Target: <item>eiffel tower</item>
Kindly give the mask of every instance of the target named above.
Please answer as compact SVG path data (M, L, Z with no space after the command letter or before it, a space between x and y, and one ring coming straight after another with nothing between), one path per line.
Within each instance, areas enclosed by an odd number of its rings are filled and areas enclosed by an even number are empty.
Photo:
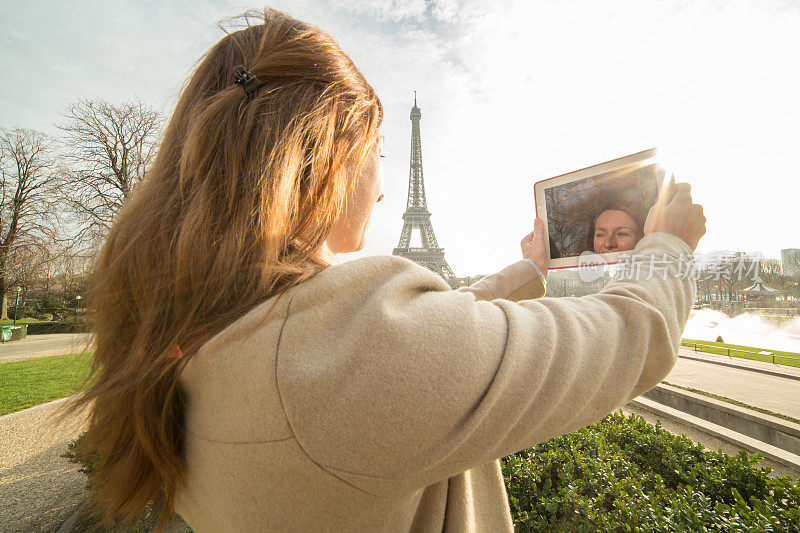
M412 125L409 185L407 207L403 217L404 222L398 246L393 251L393 255L405 257L416 263L426 267L441 276L450 284L456 281L456 277L444 258L444 249L438 245L430 220L431 213L428 211L424 187L421 148L420 126L421 112L417 106L415 90L414 105L410 114ZM412 232L415 228L419 229L422 243L422 247L411 247L411 238Z

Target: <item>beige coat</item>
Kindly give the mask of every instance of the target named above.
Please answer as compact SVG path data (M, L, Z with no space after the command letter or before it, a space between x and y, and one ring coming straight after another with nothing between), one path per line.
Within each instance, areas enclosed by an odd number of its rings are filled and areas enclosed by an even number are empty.
M187 394L186 442L187 484L178 494L177 510L196 532L256 531L511 531L512 525L498 458L592 423L657 384L673 368L680 338L695 296L695 282L676 275L679 255L692 253L687 244L670 234L648 234L636 247L642 258L667 267L668 275L630 281L612 281L599 294L578 298L540 299L545 289L531 264L522 260L464 290L453 291L434 273L407 260L389 256L369 257L331 267L286 293L268 315L274 300L265 301L209 341L188 364L181 380Z

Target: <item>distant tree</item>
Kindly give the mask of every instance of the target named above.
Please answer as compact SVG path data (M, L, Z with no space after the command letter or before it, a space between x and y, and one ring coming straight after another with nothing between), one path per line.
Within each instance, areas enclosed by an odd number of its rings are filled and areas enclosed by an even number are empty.
M780 260L768 258L761 261L760 265L759 274L761 278L766 284L777 288L783 285L784 277L782 273Z
M698 281L698 295L702 294L703 299L714 295L716 300L724 300L731 301L736 300L740 290L752 284L759 272L760 257L746 254L742 252L736 252L732 254L720 253L714 257L709 257L707 262L700 269L700 275Z
M58 240L59 216L58 211L61 180L56 165L52 142L44 133L26 129L0 129L0 299L1 303L0 318L7 319L7 296L14 277L14 258L23 256L27 252Z
M546 287L546 296L556 298L570 296L572 287L572 280L569 280L566 275L559 273L550 273L547 280Z
M554 242L562 257L579 255L584 249L589 222L586 218L586 213L572 204L564 201L570 194L575 185L571 183L560 186L545 189L545 196L547 208L547 220L549 236Z
M760 266L763 261L763 257L759 254L751 255L741 252L736 252L733 257L728 259L729 269L730 275L724 278L724 283L727 288L729 299L737 299L738 292L754 283L758 276L760 271Z
M105 236L114 217L128 197L142 181L154 157L163 120L158 113L140 101L128 102L116 105L103 100L79 100L67 107L64 115L66 122L57 126L64 133L64 144L70 168L68 172L69 182L68 199L73 211L86 223L85 231Z
M67 306L63 299L52 295L46 292L39 300L34 307L34 311L38 316L47 315L51 315L54 320L62 320L68 312Z
M60 254L58 260L54 262L54 267L53 271L57 286L51 289L51 292L63 299L70 308L76 308L78 304L76 300L76 296L84 297L88 283L88 278L94 256L86 253L84 250L76 251L69 250L69 253Z
M713 280L703 277L699 277L697 280L697 300L706 303L710 300L711 294L715 294Z
M6 269L8 278L9 298L14 297L14 301L22 306L31 293L37 292L41 287L43 281L57 259L57 255L52 250L53 243L43 243L42 245L22 247L16 247L12 249L7 260ZM18 303L16 299L16 287L20 289Z

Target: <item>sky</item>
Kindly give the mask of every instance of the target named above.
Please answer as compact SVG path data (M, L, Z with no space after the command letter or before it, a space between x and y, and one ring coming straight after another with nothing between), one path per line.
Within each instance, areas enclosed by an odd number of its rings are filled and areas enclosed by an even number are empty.
M534 226L533 182L656 146L662 147L679 180L691 182L694 200L704 206L708 230L697 251L738 250L778 257L782 248L800 248L797 218L799 173L796 157L800 135L800 74L796 58L800 45L800 2L789 0L724 1L720 0L542 0L489 2L474 0L282 0L268 4L331 33L373 86L384 104L384 200L375 208L365 249L338 260L391 252L398 242L407 198L411 128L409 114L415 89L422 113L421 134L426 193L435 233L456 276L487 274L521 258L519 242ZM118 103L138 98L169 117L184 83L202 54L224 35L217 22L264 5L205 0L26 2L0 0L0 128L25 127L57 135L65 106L79 98L101 98Z

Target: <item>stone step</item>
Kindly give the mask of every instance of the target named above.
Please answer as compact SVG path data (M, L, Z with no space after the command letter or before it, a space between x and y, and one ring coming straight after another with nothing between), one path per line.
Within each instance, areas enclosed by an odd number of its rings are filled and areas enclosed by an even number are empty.
M703 395L676 388L662 383L644 394L646 398L758 440L796 455L800 455L800 425L783 419Z
M800 456L714 423L660 403L645 397L639 397L629 402L633 405L650 412L661 418L669 420L691 427L746 450L752 453L760 453L763 457L800 472Z

